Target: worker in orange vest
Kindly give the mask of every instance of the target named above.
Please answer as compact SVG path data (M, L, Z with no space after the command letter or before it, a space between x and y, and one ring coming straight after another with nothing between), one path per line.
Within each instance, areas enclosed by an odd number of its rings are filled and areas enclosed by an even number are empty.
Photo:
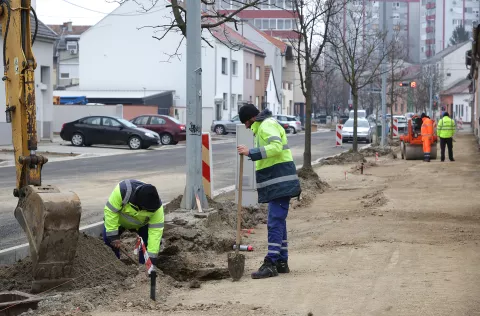
M433 139L433 121L424 113L422 113L421 116L422 121L421 132L422 139L423 145L424 158L424 162L430 162L430 158L431 146Z

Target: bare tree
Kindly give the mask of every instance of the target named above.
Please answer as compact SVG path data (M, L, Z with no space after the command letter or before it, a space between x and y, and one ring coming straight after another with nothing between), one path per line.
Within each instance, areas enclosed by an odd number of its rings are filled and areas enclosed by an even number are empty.
M346 11L344 18L335 17L328 34L328 38L331 45L330 49L326 51L327 57L339 68L343 78L350 87L353 100L354 119L353 140L353 151L358 152L357 131L357 115L358 109L359 91L363 88L369 85L382 74L380 67L389 53L390 49L388 44L384 53L382 49L387 34L375 28L371 27L372 23L369 17L365 15L361 6L359 10L351 5Z
M313 94L314 100L317 106L316 111L322 111L329 115L333 116L337 110L337 106L341 105L343 100L342 89L343 80L339 74L338 70L326 64L324 70L321 74L315 74L313 77Z
M303 165L301 171L306 174L313 173L311 151L311 122L312 110L313 80L314 74L320 72L319 62L327 41L326 35L329 31L332 19L343 8L343 4L336 0L292 0L293 8L298 14L296 21L296 31L299 38L290 39L290 43L293 48L300 77L300 85L302 93L305 98L305 144Z
M412 100L414 107L416 113L424 112L426 113L429 106L430 97L430 93L429 89L430 85L430 77L432 77L432 96L439 94L442 88L444 79L439 69L434 65L423 65L416 81L416 87L411 89Z

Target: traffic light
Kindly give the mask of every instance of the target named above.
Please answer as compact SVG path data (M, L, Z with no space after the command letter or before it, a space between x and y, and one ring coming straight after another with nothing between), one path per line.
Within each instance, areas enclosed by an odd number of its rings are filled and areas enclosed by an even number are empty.
M412 82L403 82L399 83L399 86L404 87L408 87L415 88L416 86L416 82L414 81L410 81Z

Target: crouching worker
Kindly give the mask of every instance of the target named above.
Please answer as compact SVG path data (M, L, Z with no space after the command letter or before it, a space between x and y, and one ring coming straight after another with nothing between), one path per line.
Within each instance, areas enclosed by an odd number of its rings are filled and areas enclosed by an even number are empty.
M132 179L128 179L120 182L115 188L109 198L104 210L104 223L103 238L106 245L110 246L118 258L120 258L120 250L121 245L120 236L125 230L133 231L139 234L142 238L146 247L148 255L155 266L160 248L164 227L164 212L162 203L157 191L153 185L144 183L140 181ZM139 251L139 263L143 264L145 263L143 251Z

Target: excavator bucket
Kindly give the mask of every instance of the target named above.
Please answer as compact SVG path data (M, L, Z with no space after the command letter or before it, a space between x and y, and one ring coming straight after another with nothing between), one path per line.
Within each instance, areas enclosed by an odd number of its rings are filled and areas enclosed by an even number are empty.
M81 214L81 205L79 197L73 192L62 192L54 186L34 186L30 185L23 187L20 191L19 201L14 213L15 217L22 227L26 234L29 242L31 258L33 265L33 274L32 293L38 293L56 287L67 287L72 281L73 262L76 252Z

